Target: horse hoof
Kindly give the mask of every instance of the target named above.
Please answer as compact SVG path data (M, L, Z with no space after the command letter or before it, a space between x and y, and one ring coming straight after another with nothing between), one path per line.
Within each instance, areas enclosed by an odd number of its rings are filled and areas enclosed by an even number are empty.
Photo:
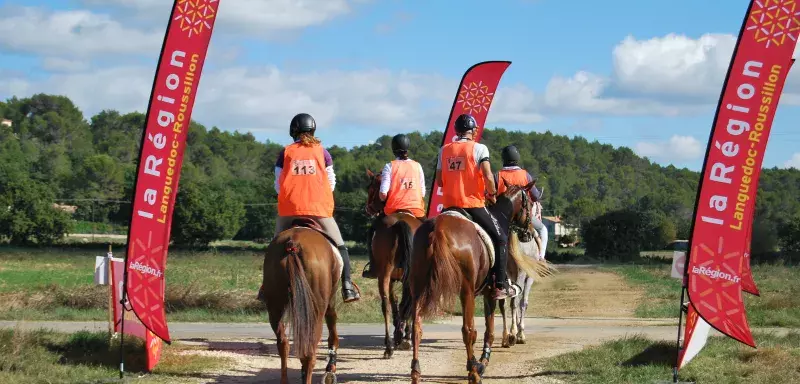
M468 379L468 383L471 384L481 384L482 382L481 374L478 373L474 371L473 371L469 373Z
M524 344L526 343L526 339L524 333L519 332L517 336L517 343L520 344Z
M321 381L325 384L336 384L337 382L337 378L335 373L333 372L326 372L323 377L323 381Z
M405 351L407 351L411 349L411 344L410 340L403 340L400 344L398 348L399 349Z
M508 343L510 347L512 347L517 344L517 341L516 336L512 335L510 335L508 339Z
M411 382L412 384L416 384L420 383L421 378L421 374L417 372L412 372L411 375Z
M391 359L391 358L393 355L393 351L391 350L386 350L384 353L383 358L386 359Z

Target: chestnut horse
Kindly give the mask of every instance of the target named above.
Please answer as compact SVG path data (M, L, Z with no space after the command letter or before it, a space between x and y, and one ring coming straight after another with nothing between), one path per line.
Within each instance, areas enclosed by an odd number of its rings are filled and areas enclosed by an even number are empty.
M324 383L336 383L336 359L339 343L336 325L337 316L334 297L343 266L342 258L333 242L324 235L316 224L307 220L299 219L294 222L291 228L284 231L276 236L267 248L263 267L262 296L267 308L269 320L277 340L277 346L281 360L281 384L288 384L287 368L289 349L284 314L291 315L295 353L301 362L302 383L312 384L312 374L317 358L317 346L322 336L322 318L326 321L329 335L328 340L329 360L324 379Z
M491 263L490 252L472 221L443 212L438 217L424 221L415 234L410 270L403 283L409 286L411 299L401 305L401 316L411 316L414 320L413 333L412 383L418 383L421 378L421 369L419 361L419 349L422 336L422 318L436 314L440 306L452 303L456 296L460 297L463 318L462 335L467 354L467 370L470 383L479 383L486 367L489 363L494 334L494 314L496 303L492 296L490 277ZM497 197L496 203L489 208L502 227L507 229L511 224L531 227L532 203L528 195L535 181L525 186L511 186ZM486 331L484 335L484 347L480 362L475 359L473 348L477 338L477 331L474 324L475 296L481 292L484 297ZM530 274L547 275L547 266L526 258L516 253L508 252L518 267Z
M411 254L413 234L423 222L407 211L399 211L385 217L377 223L372 239L368 239L368 244L372 249L372 268L377 274L378 286L382 304L382 310L385 323L385 345L384 358L391 358L395 347L405 350L410 349L410 322L408 318L400 319L399 314L399 305L394 288L395 283L401 281L404 272L408 270L408 265ZM380 199L379 192L382 175L373 173L367 168L367 174L371 181L368 187L368 196L365 209L367 214L371 217L376 217L384 210L385 202ZM390 312L392 325L394 326L394 341L390 337Z

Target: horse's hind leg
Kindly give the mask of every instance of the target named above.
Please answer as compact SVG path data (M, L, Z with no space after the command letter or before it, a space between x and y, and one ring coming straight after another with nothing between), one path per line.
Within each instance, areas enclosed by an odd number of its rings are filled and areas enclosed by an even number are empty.
M493 345L494 337L494 319L495 321L494 313L497 302L492 299L491 295L484 295L484 300L485 324L486 328L484 336L484 344L480 362L484 368L489 365L491 356L491 349ZM504 323L504 334L506 330ZM483 374L482 370L479 374Z
M390 282L389 291L389 295L392 308L392 314L393 324L395 328L393 336L394 338L394 347L401 350L409 350L411 346L410 339L410 324L400 317L399 308L399 303L394 287L395 282ZM405 328L405 334L404 331L404 326Z
M390 321L394 316L392 304L389 295L389 291L391 290L390 281L390 274L388 274L384 271L379 271L379 292L381 299L382 312L384 317L385 333L384 345L385 343L384 359L389 359L394 354L392 340L390 336Z
M474 347L477 337L477 331L474 322L475 300L471 284L464 284L461 294L463 327L462 328L462 334L467 354L467 367L469 383L473 384L481 382L481 376L485 368L483 364L477 361L474 355Z
M336 372L337 357L339 345L339 341L338 332L336 327L337 315L334 305L334 301L332 299L325 316L327 326L329 335L328 340L328 363L326 367L326 372L323 379L323 384L333 384L337 383Z
M288 371L287 373L288 365L289 343L285 332L286 328L285 322L281 321L283 311L268 310L268 312L271 325L274 333L276 337L277 347L281 361L281 384L288 384Z
M422 323L420 315L420 310L416 301L412 303L413 312L412 316L413 324L413 345L412 343L413 350L412 355L411 374L412 384L418 384L421 379L421 369L419 361L419 349L423 332L422 327Z

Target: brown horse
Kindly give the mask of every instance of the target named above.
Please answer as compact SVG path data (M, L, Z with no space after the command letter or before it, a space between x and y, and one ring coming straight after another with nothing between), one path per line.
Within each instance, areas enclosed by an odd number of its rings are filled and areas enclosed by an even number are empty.
M411 300L404 302L401 310L402 316L412 316L414 320L413 335L412 383L418 383L422 375L419 361L419 348L422 336L422 318L436 313L441 305L452 303L456 296L460 297L463 318L462 335L467 354L467 370L470 383L479 383L486 367L489 363L494 334L494 314L496 303L491 292L490 273L492 265L490 250L479 235L473 222L464 218L444 213L433 219L425 221L416 232L414 238L410 272L404 282L410 288ZM532 201L527 196L535 181L523 187L511 186L497 197L497 203L489 207L503 229L512 224L525 227L531 230ZM475 359L473 348L477 337L477 331L474 324L475 296L481 292L484 296L486 331L484 335L484 347L480 362ZM518 267L530 274L546 275L549 271L547 266L526 258L516 253L508 252Z
M313 371L317 357L317 346L321 338L323 316L327 324L329 335L328 339L329 359L324 379L324 383L336 383L336 358L339 344L336 326L337 316L334 297L343 265L341 256L333 243L321 232L315 223L304 220L296 220L290 229L284 231L276 236L267 248L263 268L262 294L267 308L269 320L277 340L277 345L281 360L281 384L288 384L287 365L289 346L286 331L285 313L292 318L293 338L296 356L300 359L302 366L302 383L311 384Z
M384 358L391 358L395 347L405 350L410 349L410 322L408 318L400 319L399 314L399 305L394 288L395 283L401 281L404 271L408 271L408 263L411 255L413 234L423 222L406 211L399 211L384 217L377 223L375 232L369 241L369 245L372 249L372 268L377 274L378 286L382 304L383 315L385 322L385 345ZM367 174L371 181L368 187L368 196L365 209L367 214L371 217L375 217L383 211L385 204L379 197L379 189L382 178L380 174L375 174L367 168ZM395 326L393 342L390 336L390 312L392 324Z

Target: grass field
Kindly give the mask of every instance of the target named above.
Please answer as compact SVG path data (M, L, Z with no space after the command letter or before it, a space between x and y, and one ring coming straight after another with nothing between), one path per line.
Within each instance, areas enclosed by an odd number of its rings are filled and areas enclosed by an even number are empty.
M71 334L59 333L47 330L25 331L7 329L0 331L0 382L5 384L70 383L109 382L118 376L118 338L113 343L109 338L108 333L82 332ZM161 359L152 374L136 380L136 382L145 384L195 382L187 378L198 377L203 372L223 367L230 364L227 358L212 356L191 354L192 348L182 344L174 344L170 346L165 345ZM142 372L145 364L142 340L127 338L125 344L125 369L128 374Z
M97 249L52 249L0 248L0 320L107 320L108 286L95 286L93 282L95 256L104 253ZM213 321L253 322L266 320L262 304L256 300L257 291L261 283L263 255L260 250L223 251L179 251L171 252L168 259L166 302L169 321ZM383 322L375 280L360 279L360 273L365 263L365 257L354 255L350 258L354 261L353 277L362 290L362 301L347 305L348 310L340 312L339 321L352 323ZM341 296L337 296L341 306Z
M680 380L708 384L767 384L800 382L800 332L793 332L783 336L761 333L754 334L760 347L756 350L728 338L711 337L704 350L680 371ZM657 342L641 337L636 336L608 342L576 352L555 357L544 362L547 372L569 383L603 384L608 383L652 383L658 380L671 381L676 348L674 342Z
M761 326L800 327L800 267L779 265L755 265L752 270L755 282L761 293L760 298L743 292L748 319L751 326ZM645 289L645 298L635 310L636 317L649 318L660 318L677 317L678 304L680 299L680 280L671 278L669 266L659 265L633 265L631 266L617 266L604 268L622 274L630 284Z
M88 243L82 250L79 245L61 248L37 249L0 247L0 320L107 320L107 287L93 285L94 256L103 254L104 250ZM172 250L168 259L166 303L169 321L242 322L257 322L266 320L262 304L255 299L262 276L263 245L227 242L205 251ZM745 294L750 325L800 327L800 278L800 266L759 265L754 267L755 280L762 292L761 298ZM600 269L622 276L630 289L644 292L644 300L640 300L634 312L637 317L652 318L676 318L680 291L680 281L669 277L669 265L657 259L669 256L660 253L646 259L652 264L641 265L605 266ZM362 301L348 305L340 313L340 321L348 323L366 323L383 322L376 280L360 278L361 271L366 261L366 256L356 254L351 257L354 264L353 277L362 290ZM588 283L569 280L568 275L555 277L563 289L553 286L553 294L566 294ZM545 314L533 304L529 310L529 315L540 316ZM120 258L123 254L120 246L115 246L115 255ZM566 308L567 302L553 302L557 308ZM477 315L483 314L483 304L477 303ZM359 247L351 243L354 254Z

